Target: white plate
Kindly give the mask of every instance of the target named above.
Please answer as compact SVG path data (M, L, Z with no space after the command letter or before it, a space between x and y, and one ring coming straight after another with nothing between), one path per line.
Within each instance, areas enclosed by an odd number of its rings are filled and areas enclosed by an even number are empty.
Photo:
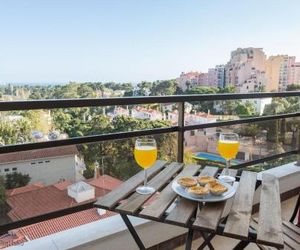
M178 184L176 180L174 180L172 184L172 189L179 195L187 199L196 201L201 202L217 202L226 200L230 198L235 195L236 190L234 187L226 183L223 183L222 181L222 185L226 186L228 189L228 191L219 196L215 196L211 194L206 195L205 197L199 198L192 197L187 191Z

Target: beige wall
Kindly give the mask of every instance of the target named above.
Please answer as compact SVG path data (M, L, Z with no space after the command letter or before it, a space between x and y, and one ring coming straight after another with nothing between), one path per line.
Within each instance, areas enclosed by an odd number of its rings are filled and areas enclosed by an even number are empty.
M283 61L283 57L281 56L272 56L268 58L267 63L266 72L267 76L267 80L266 91L278 91L279 87L279 74L281 65Z
M68 156L53 158L49 158L37 159L29 161L23 161L15 162L0 164L0 175L4 175L4 174L13 172L12 168L17 168L16 172L19 172L23 174L28 174L31 178L31 183L37 182L41 182L46 185L50 185L56 183L62 179L75 181L75 157L73 154L72 156ZM9 172L5 172L5 169L9 169Z

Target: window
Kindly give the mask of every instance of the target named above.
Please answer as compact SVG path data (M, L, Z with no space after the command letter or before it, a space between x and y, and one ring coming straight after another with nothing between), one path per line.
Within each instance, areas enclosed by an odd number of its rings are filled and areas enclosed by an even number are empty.
M15 167L11 169L13 170L11 171L17 171L17 168Z
M3 170L6 172L9 172L9 168L7 168Z
M44 161L40 161L39 163L38 161L38 164L42 164L43 162Z
M31 162L31 165L35 165L36 163L35 162Z
M195 135L195 131L190 131L190 136L194 136Z
M50 163L50 161L48 160L46 160L45 163Z

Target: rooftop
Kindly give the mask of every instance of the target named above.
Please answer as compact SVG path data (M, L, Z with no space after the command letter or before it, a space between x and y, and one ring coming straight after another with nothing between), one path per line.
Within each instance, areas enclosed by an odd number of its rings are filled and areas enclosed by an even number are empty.
M89 200L84 202L78 203L72 198L68 196L67 187L72 183L69 181L65 181L52 185L48 186L44 186L33 184L28 188L27 187L16 189L10 190L8 191L9 195L7 198L7 202L11 209L8 213L8 216L14 221L21 219L24 219L58 210L71 207L91 201ZM95 187L95 193L96 197L102 196L112 190L118 186L122 183L121 181L108 175L104 175L96 179L92 179L86 180L87 183Z
M77 147L74 145L70 145L72 146L66 146L50 148L42 149L31 150L18 152L2 154L0 154L0 164L19 161L24 161L36 159L47 158L64 156L69 155L77 155L78 153Z
M108 210L104 215L99 215L96 208L89 209L64 216L49 220L38 223L23 227L10 231L10 233L0 237L0 249L5 248L11 246L20 244L30 240L34 240L43 237L59 232L80 226L89 223L109 217L116 214Z

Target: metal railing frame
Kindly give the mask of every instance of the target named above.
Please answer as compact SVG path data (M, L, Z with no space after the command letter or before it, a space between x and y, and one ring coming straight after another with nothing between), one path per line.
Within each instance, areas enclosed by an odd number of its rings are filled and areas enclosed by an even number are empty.
M210 123L191 125L185 125L184 110L186 102L217 101L244 99L257 99L273 97L300 97L300 92L296 91L290 92L230 94L186 95L166 96L127 97L118 98L96 99L54 99L5 102L0 102L0 111L28 110L43 109L76 108L81 107L97 107L127 105L154 104L171 103L177 103L178 107L178 125L169 127L134 131L95 135L71 138L61 140L11 145L0 147L0 154L14 152L45 148L57 147L68 145L75 145L89 143L93 143L111 140L118 140L150 135L172 133L176 132L178 134L177 139L178 146L177 159L179 162L183 162L184 156L184 132L192 130L226 126L282 119L296 117L300 117L300 112L247 118L237 120L221 121ZM0 235L12 229L55 218L76 212L92 208L94 202L90 202L69 208L6 224L0 226ZM262 158L237 165L236 168L241 168L252 165L298 153L299 149Z

